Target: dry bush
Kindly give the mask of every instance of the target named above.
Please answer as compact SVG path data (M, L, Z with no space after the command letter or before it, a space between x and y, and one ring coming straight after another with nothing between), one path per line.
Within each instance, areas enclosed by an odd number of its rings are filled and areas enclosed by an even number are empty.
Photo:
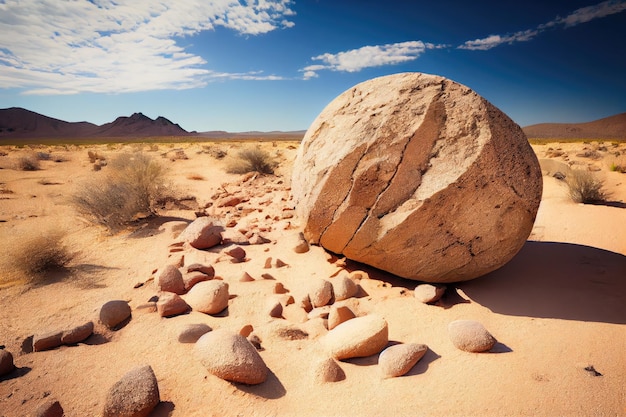
M58 229L51 229L34 235L28 236L23 235L11 244L9 257L11 265L14 269L24 274L29 280L39 282L46 279L46 274L55 270L63 269L73 258L74 254L70 252L63 242L66 233Z
M613 172L626 173L626 154L621 154L617 151L614 156L612 158L609 163L609 170Z
M244 174L250 172L256 172L264 174L274 174L274 169L278 166L277 162L272 159L268 153L258 148L251 149L247 149L241 150L238 154L237 159L233 160L227 167L227 172L234 174Z
M141 215L155 215L157 210L157 201L165 194L167 187L165 183L166 171L163 166L146 154L140 153L130 154L125 152L110 160L108 174L85 184L73 195L72 202L79 212L97 223L105 226L112 231L118 230Z
M18 158L17 163L17 169L23 171L35 171L40 169L40 161L35 153L31 154L24 155Z
M566 181L569 188L569 194L573 201L586 204L596 204L605 202L610 196L608 192L604 189L604 181L600 179L593 173L587 170L575 169L570 172L567 176Z

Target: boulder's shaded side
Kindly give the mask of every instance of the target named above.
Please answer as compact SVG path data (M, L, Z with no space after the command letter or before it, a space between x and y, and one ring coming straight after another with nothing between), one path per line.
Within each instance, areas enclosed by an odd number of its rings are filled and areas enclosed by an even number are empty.
M303 222L305 238L331 251L409 279L431 282L452 282L472 279L499 268L518 252L530 234L541 198L542 182L539 164L521 128L503 113L469 88L442 77L418 73L403 73L373 79L357 85L339 96L326 107L309 128L298 151L293 171L292 190L298 216Z

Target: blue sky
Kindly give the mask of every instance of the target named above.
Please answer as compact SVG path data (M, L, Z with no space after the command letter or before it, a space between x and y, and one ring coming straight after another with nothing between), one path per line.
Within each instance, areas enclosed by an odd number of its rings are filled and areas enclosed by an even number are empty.
M267 0L90 0L0 0L0 108L22 107L59 119L102 124L139 111L152 118L163 116L191 131L225 130L232 131L304 130L335 96L358 83L377 76L413 71L442 75L470 87L504 111L521 126L544 122L585 122L626 111L626 0L589 1L521 1L477 0L473 1Z

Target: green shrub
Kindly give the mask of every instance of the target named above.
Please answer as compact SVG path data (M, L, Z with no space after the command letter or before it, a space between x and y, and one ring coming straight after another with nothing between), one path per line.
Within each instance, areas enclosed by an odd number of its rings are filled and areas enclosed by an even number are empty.
M73 196L72 200L74 205L80 213L113 231L120 229L139 216L157 215L157 202L167 190L165 183L166 172L163 166L144 153L129 154L125 153L113 158L108 165L109 169L104 177L95 179L83 185Z
M273 174L277 164L270 156L267 152L257 148L245 149L239 152L236 159L229 164L227 168L227 173L242 174L250 172L258 172L264 174Z
M578 169L579 170L573 170L567 175L566 180L569 190L569 194L573 201L586 204L596 204L604 202L610 197L609 193L604 189L604 181L600 179L592 172Z

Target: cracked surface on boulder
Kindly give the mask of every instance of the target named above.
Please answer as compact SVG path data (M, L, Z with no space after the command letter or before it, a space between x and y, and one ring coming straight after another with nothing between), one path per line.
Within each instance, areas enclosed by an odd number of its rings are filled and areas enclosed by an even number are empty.
M298 152L293 172L292 189L298 215L303 220L305 238L334 252L406 278L430 282L451 282L471 279L497 269L513 257L521 248L531 231L541 197L542 186L541 173L537 160L521 129L503 113L467 87L441 77L417 73L404 73L378 78L362 83L343 93L327 106L309 128Z

